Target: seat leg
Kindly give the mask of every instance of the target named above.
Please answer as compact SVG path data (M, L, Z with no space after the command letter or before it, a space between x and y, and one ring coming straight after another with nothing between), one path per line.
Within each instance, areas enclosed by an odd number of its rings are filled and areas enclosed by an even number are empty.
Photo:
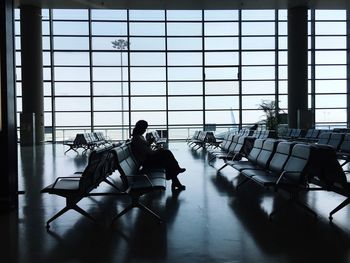
M350 198L348 198L345 200L334 209L330 212L329 216L329 220L331 221L333 220L333 216L331 216L346 206L350 203Z
M88 218L94 222L96 222L96 220L89 214L84 210L78 206L76 205L71 209L73 209L84 216Z
M120 189L114 184L109 180L107 178L103 180L105 181L103 182L105 182L112 187L120 192Z
M133 204L131 204L128 206L116 216L112 219L112 224L111 222L112 226L114 222L119 218L128 212L133 208L136 206Z
M154 218L158 220L159 223L162 223L162 219L155 213L150 209L144 205L140 203L139 203L137 207L140 208L140 209L154 217Z
M50 227L50 223L66 212L72 208L70 207L68 207L66 206L57 213L46 222L46 228L49 229Z

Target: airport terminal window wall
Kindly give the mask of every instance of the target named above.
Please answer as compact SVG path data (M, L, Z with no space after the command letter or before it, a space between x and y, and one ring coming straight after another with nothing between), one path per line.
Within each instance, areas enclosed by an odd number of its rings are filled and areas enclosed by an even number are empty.
M148 119L151 129L168 130L170 139L185 139L194 129L200 129L209 124L215 124L217 133L240 125L247 125L260 121L263 117L263 112L257 109L263 100L275 100L282 111L287 113L287 10L128 10L42 10L43 19L44 79L45 127L52 127L52 137L49 129L46 135L46 140L62 141L81 131L100 130L106 132L109 137L116 140L128 137L129 130L138 119ZM309 11L309 81L310 107L315 108L316 124L325 125L346 125L346 48L346 11ZM20 44L19 11L16 9L16 40L18 113L21 111ZM121 50L113 47L111 42L119 39L128 40L129 46ZM334 22L340 29L330 31ZM328 95L335 99L326 100Z

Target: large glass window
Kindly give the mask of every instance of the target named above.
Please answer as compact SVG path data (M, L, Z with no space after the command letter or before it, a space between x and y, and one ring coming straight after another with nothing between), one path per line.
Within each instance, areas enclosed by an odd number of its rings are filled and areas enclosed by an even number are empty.
M43 14L43 45L45 126L52 128L53 134L47 134L46 139L60 141L77 131L103 130L115 140L125 139L130 135L130 130L138 119L147 119L151 129L168 129L169 139L185 139L193 129L203 129L206 124L216 124L216 132L225 131L238 125L247 125L261 121L264 113L257 108L265 100L274 100L282 111L287 113L288 49L287 10L105 10L101 9L83 10L45 10ZM314 113L316 126L329 128L347 125L347 53L347 16L345 10L309 10L309 107ZM19 10L15 10L15 33L18 113L21 111L21 56ZM116 41L122 41L125 46L115 46Z

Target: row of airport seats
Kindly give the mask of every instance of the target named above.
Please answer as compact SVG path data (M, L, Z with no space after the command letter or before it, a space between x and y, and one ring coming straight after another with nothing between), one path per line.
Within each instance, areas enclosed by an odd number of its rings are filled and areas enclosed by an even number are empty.
M139 208L154 218L159 222L162 222L161 218L146 206L140 202L140 198L146 194L157 191L161 191L166 189L166 179L165 170L161 169L149 170L141 170L141 168L132 154L130 143L124 143L118 146L110 145L106 145L92 150L89 154L88 159L88 163L83 171L74 173L71 175L63 175L59 177L51 184L42 189L40 193L46 193L60 196L66 199L66 205L58 212L46 222L46 228L50 229L50 223L68 211L72 209L93 221L96 222L96 219L86 211L78 206L78 202L86 197L97 196L128 196L131 201L129 205L115 216L112 220L112 224L119 218L135 207ZM95 191L103 182L107 183L113 191L109 190L100 192ZM117 178L110 179L114 174L119 175L120 180Z
M295 140L312 143L313 142L317 142L320 136L324 133L334 132L335 133L350 133L350 129L335 129L331 130L323 129L317 129L311 128L306 131L301 129L295 128L289 128L283 134L279 134L278 138L283 139L291 140Z
M78 149L81 148L83 149L83 153L85 153L89 150L92 150L103 145L109 144L113 143L111 141L104 136L103 132L89 132L87 133L77 133L74 139L69 140L64 142L63 144L69 147L65 152L65 155L68 151L72 150L79 154Z
M274 131L266 130L258 130L242 129L237 132L228 132L220 139L216 138L213 132L209 131L204 131L196 130L193 135L186 140L187 144L195 150L202 149L200 148L207 149L214 149L218 148L222 149L222 148L227 141L230 136L230 143L234 136L241 137L245 137L249 136L255 138L275 138L276 134Z
M332 146L323 144L310 144L302 142L281 140L279 139L256 139L252 148L248 155L243 159L239 160L226 160L224 165L221 169L225 167L230 166L238 171L244 176L244 180L236 186L236 191L244 184L248 182L253 182L265 188L271 188L278 192L283 191L289 193L290 198L288 201L292 202L304 208L315 216L318 215L309 207L299 200L300 192L315 190L333 191L346 197L347 199L330 212L329 219L332 220L335 213L350 203L350 184L347 182L345 173L337 159L337 152ZM270 218L280 210L278 209L269 214Z
M213 147L215 148L208 149L208 164L212 166L212 162L216 159L223 159L224 161L229 160L239 160L243 157L247 156L252 148L255 140L258 139L263 139L275 137L275 133L268 130L257 131L257 130L253 131L249 130L247 131L241 131L236 134L234 133L228 133L223 139L221 143L218 147ZM224 166L219 169L220 171Z

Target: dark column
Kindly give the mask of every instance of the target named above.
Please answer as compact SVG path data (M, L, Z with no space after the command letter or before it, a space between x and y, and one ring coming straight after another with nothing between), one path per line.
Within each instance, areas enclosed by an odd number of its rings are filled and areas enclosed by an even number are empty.
M44 108L43 85L43 73L42 50L42 26L41 9L33 6L21 6L20 19L21 17L21 51L22 73L22 92L23 120L23 129L21 124L21 139L25 139L22 135L22 131L24 130L23 134L23 136L26 136L26 132L30 133L34 130L35 139L35 143L40 145L44 140ZM34 124L31 120L33 113L35 117Z
M15 90L14 39L13 25L14 21L13 14L13 0L4 0L0 2L0 81L1 99L0 140L2 155L1 159L0 186L0 210L9 210L18 207L18 191L17 156L17 143L16 120L16 99Z
M311 115L308 109L308 56L307 15L307 7L296 7L288 9L288 123L290 128L300 128L307 129L311 124Z

